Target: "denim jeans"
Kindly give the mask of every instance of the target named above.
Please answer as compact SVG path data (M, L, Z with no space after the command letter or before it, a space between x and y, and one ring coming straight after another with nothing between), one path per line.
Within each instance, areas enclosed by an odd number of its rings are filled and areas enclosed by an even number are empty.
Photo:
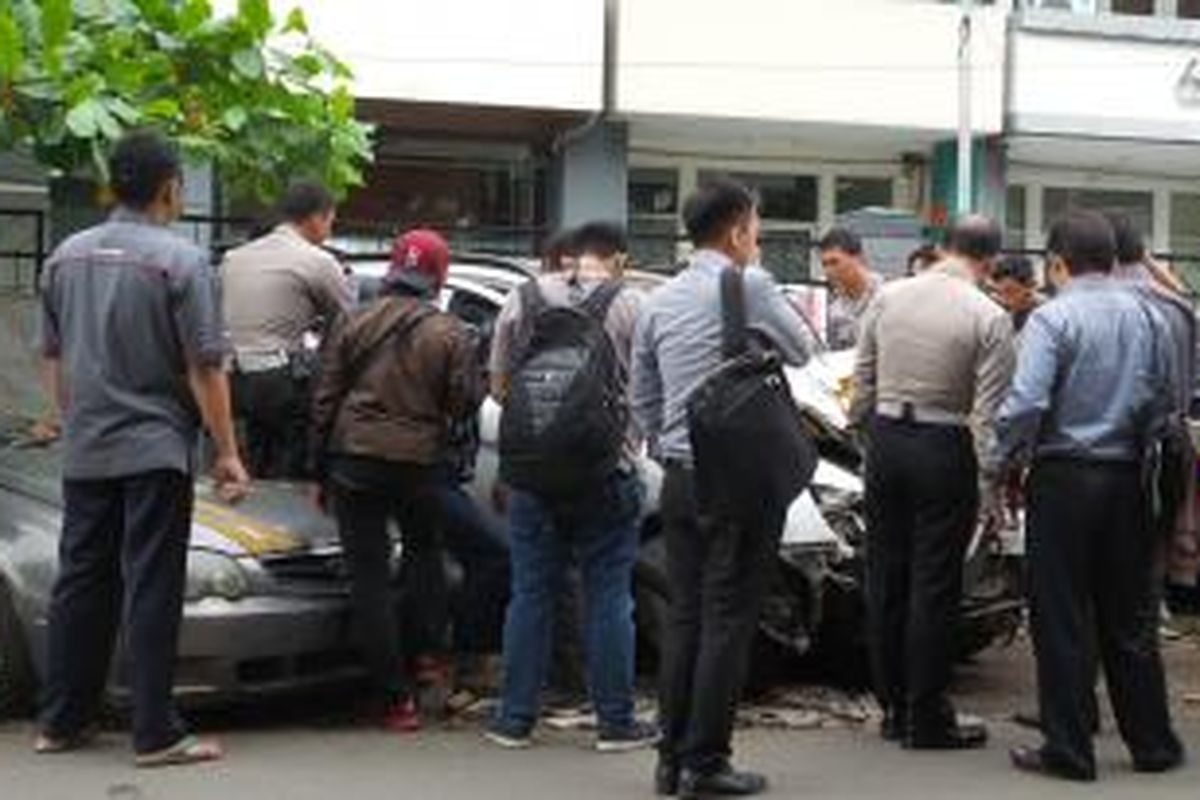
M447 554L461 566L463 573L463 585L452 605L455 652L460 655L486 655L500 651L505 609L509 594L509 548L504 527L484 514L458 483L456 475L446 475L438 492L444 518L444 545Z
M529 492L513 491L509 506L512 573L512 593L504 633L505 682L497 720L505 727L530 730L536 722L550 654L554 609L570 559L574 557L582 575L585 607L584 632L591 695L602 729L621 729L633 724L633 698L635 631L633 617L632 577L639 546L638 524L642 489L636 474L618 473L591 495L553 504Z

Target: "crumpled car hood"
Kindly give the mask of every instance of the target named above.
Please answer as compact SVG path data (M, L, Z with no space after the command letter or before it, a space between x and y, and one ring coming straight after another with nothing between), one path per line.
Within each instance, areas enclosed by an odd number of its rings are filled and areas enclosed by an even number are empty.
M337 542L336 526L333 520L317 511L306 498L301 487L293 484L264 482L255 483L251 496L237 506L225 504L215 497L211 483L204 478L196 483L197 496L191 542L192 547L208 549L236 556L258 556L283 554L328 546ZM0 487L58 508L62 508L61 467L61 450L57 445L22 447L0 445ZM48 535L58 536L58 531L47 531Z

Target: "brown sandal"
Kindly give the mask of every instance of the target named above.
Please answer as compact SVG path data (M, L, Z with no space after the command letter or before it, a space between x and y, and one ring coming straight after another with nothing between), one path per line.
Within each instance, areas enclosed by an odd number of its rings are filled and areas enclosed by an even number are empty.
M224 755L221 746L214 740L204 740L188 734L170 747L157 751L136 755L135 766L139 768L150 768L189 765L220 760Z

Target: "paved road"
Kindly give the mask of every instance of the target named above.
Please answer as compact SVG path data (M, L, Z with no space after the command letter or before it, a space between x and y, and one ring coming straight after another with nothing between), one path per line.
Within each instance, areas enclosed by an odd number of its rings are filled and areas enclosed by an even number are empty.
M579 800L650 797L649 776L654 762L650 753L611 756L594 754L584 733L547 733L538 747L526 752L503 752L482 741L475 726L441 729L406 738L354 729L329 702L309 699L303 706L212 717L208 722L221 728L230 757L221 764L153 773L138 772L129 767L124 736L108 733L95 750L70 756L36 757L28 753L29 725L0 725L0 797L4 800L267 800L426 800ZM799 731L749 730L738 735L741 759L771 776L777 798L948 800L1004 798L1087 798L1091 800L1146 800L1195 798L1200 790L1200 706L1182 700L1200 688L1200 644L1195 641L1175 644L1167 650L1181 731L1196 758L1186 770L1167 776L1133 775L1109 721L1100 745L1102 782L1086 788L1015 774L1007 766L1006 748L1034 737L1003 720L1017 706L1028 706L1030 667L1024 647L989 652L959 674L960 706L983 713L992 724L994 742L988 750L961 754L912 754L882 743L868 727Z
M136 772L125 765L124 741L110 736L93 752L53 758L27 756L25 731L9 728L0 730L0 793L3 797L38 800L229 800L244 798L403 800L408 798L530 800L650 797L648 778L653 763L650 754L600 755L588 750L584 738L557 733L532 751L502 752L482 742L474 731L440 731L402 740L384 734L306 729L226 735L229 758L222 764L149 774ZM1017 794L1024 798L1063 798L1118 799L1195 798L1200 782L1200 765L1169 776L1144 777L1131 774L1111 737L1103 742L1103 782L1085 789L1014 774L1007 768L1003 746L1028 737L1007 724L995 730L997 743L987 751L962 754L910 754L885 745L866 731L744 732L739 741L745 761L769 773L779 798L927 799L998 798ZM1186 734L1194 749L1200 749L1200 726L1190 723Z

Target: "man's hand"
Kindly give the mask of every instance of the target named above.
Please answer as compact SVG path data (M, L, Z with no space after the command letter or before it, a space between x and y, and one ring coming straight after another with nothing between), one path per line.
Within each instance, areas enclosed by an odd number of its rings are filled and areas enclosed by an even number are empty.
M212 477L216 486L216 494L223 502L234 504L241 502L250 492L250 478L239 456L235 453L227 456L218 456L213 465L212 472Z

